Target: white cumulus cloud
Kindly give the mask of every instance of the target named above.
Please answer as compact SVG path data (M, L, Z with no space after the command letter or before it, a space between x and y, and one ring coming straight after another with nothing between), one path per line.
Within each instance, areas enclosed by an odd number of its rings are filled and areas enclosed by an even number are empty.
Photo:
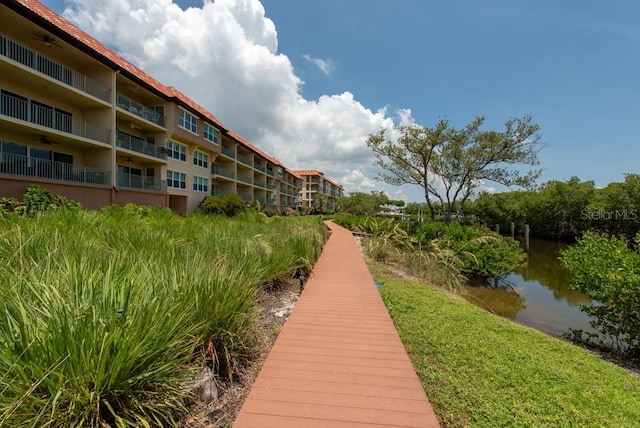
M378 173L373 166L374 156L365 142L369 134L377 131L382 127L393 127L394 121L385 108L370 109L364 106L349 92L323 95L316 100L308 100L301 96L302 81L295 73L290 59L278 50L278 34L274 23L265 14L265 9L259 0L205 0L201 7L191 7L184 10L170 0L68 0L64 16L72 22L166 85L174 86L215 115L227 126L268 153L280 159L291 169L317 169L344 185L347 191L383 190L385 186L371 178ZM308 59L327 74L335 67L331 61L316 59L309 55ZM401 122L412 122L410 110L400 110L397 115Z
M329 59L323 59L315 58L307 54L303 55L304 59L313 64L322 71L325 75L329 75L330 73L334 71L335 67L334 62Z

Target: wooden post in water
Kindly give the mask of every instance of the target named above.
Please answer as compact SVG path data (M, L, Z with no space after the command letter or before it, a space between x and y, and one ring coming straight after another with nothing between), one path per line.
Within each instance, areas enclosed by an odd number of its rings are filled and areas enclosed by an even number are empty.
M515 223L513 222L510 223L511 238L514 239L515 239Z
M499 234L500 232L500 226L501 225L497 224L495 226L495 232Z
M528 252L529 250L529 241L530 229L528 224L525 224L525 252Z

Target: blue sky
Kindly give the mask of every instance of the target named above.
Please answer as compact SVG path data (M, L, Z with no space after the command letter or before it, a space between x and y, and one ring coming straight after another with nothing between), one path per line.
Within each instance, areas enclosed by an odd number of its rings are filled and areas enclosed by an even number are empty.
M341 182L351 191L381 189L409 200L421 200L421 190L406 187L395 189L375 182L371 156L362 145L368 130L400 120L397 112L409 109L414 122L431 127L440 117L447 117L457 126L462 126L479 114L487 116L486 127L499 129L507 118L533 112L548 146L541 153L542 181L575 177L595 181L598 186L623 179L623 173L638 172L640 116L640 3L629 1L475 1L427 2L419 0L261 0L217 0L215 9L195 0L177 1L182 10L167 12L181 23L202 11L198 24L215 18L215 27L228 28L219 10L224 4L247 34L248 42L270 48L261 66L262 54L242 43L255 61L239 60L233 68L255 76L229 85L239 96L195 89L186 79L227 78L223 68L204 62L216 72L200 75L191 71L161 69L163 62L147 49L137 51L133 42L150 39L160 27L166 34L168 27L146 22L142 33L134 36L130 27L125 31L104 30L97 19L88 19L86 15L105 15L116 21L134 9L96 0L74 0L65 2L49 0L43 2L109 46L116 46L121 54L167 84L172 84L205 106L242 135L295 168L317 168ZM217 55L215 42L238 32L209 34L210 55ZM143 10L168 2L160 0L140 0L136 8ZM306 157L300 147L318 147L314 153L321 165L313 165L314 157ZM299 121L300 127L282 125L282 120ZM181 72L186 73L176 82L167 82ZM231 98L247 100L237 106ZM276 117L273 110L289 112ZM337 131L327 134L327 126Z

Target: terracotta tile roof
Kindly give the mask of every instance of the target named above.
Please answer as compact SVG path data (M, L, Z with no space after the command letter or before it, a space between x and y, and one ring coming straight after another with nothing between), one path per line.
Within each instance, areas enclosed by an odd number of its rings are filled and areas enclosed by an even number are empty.
M268 154L242 137L238 134L232 131L228 131L228 136L232 138L242 145L246 148L261 156L275 165L283 168L287 172L295 176L294 171L289 169L278 159Z
M343 186L339 183L329 178L325 177L324 179L332 184L337 187L343 189Z
M242 137L238 134L232 131L228 131L228 135L246 148L261 156L267 160L272 161L270 162L276 163L272 157Z
M297 175L302 176L323 176L325 175L321 172L317 170L296 170L293 172Z
M168 86L170 87L166 87L166 95L175 100L179 101L178 104L182 104L188 106L193 110L200 116L204 118L208 119L208 121L225 131L229 131L214 115L181 92L172 86Z

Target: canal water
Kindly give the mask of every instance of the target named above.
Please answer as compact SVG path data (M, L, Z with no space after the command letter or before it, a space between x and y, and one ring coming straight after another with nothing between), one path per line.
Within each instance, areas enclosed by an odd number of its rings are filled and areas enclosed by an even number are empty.
M531 326L551 334L562 335L569 329L579 329L592 332L588 316L578 308L580 304L589 304L593 301L587 296L569 288L571 274L559 263L560 250L566 248L566 244L547 240L531 239L527 263L515 271L497 284L492 283L464 287L462 295L465 299L487 310L520 323Z

